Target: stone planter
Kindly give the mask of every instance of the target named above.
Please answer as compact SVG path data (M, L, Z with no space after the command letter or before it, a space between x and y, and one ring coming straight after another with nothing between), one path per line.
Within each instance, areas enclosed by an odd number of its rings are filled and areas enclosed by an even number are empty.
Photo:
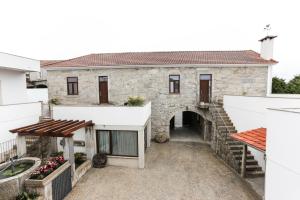
M75 185L84 174L91 168L92 164L91 160L87 160L79 166L75 171L75 172L72 182L72 187L76 186Z
M16 164L22 162L32 162L34 163L32 167L31 167L25 171L17 175L8 178L2 179L0 179L0 200L14 200L18 194L22 192L23 191L23 187L25 180L29 178L31 173L37 168L40 166L41 161L39 158L29 157L24 157L26 158L22 158L15 161ZM2 169L7 166L11 164L8 162L0 165L0 169Z
M42 198L40 199L48 200L52 200L53 198L53 186L52 182L57 178L71 166L69 162L68 161L66 162L42 180L29 179L25 180L25 187L27 191L31 192L35 192L39 194Z

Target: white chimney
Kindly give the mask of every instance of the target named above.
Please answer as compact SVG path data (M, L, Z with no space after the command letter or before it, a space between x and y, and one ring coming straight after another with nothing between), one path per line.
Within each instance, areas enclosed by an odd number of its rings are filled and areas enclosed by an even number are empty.
M278 37L276 36L267 36L258 41L262 42L261 43L261 50L260 55L263 59L270 60L273 58L273 46L274 38Z

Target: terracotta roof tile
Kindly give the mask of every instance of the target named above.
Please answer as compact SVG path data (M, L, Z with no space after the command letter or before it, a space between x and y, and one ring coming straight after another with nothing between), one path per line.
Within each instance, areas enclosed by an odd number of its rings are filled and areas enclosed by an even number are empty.
M114 53L92 54L71 59L52 63L43 66L48 67L84 67L89 66L100 67L111 66L134 65L161 65L184 64L264 64L268 65L278 63L273 60L265 60L259 56L261 55L251 50L246 50L244 51L185 51L163 52L143 52L121 53Z
M266 128L260 128L256 129L243 132L232 134L231 135L232 138L241 142L249 145L259 150L264 151L266 150Z

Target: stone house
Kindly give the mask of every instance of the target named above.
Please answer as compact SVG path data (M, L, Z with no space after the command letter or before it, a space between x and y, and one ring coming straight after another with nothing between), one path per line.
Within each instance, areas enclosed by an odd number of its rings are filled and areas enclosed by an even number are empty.
M169 136L169 129L170 121L174 115L183 111L193 111L205 117L206 111L198 108L201 101L205 103L221 100L224 95L265 96L271 89L271 71L272 65L276 63L271 57L264 57L264 53L260 54L250 50L245 51L209 51L187 52L156 52L126 53L92 54L59 62L52 64L44 65L48 73L47 78L49 90L49 98L55 98L59 99L60 103L66 105L96 105L100 104L123 105L127 100L129 96L140 96L152 102L152 133L155 134L163 132ZM68 88L68 80L75 82L75 93L70 94ZM273 38L267 38L262 41L262 45Z
M271 92L272 66L277 63L273 58L273 41L276 36L268 36L260 40L262 49L260 54L251 50L233 51L189 51L167 52L144 52L92 54L71 59L46 64L42 66L47 72L47 81L49 93L49 99L57 99L61 105L72 107L78 106L83 107L98 106L103 107L124 106L130 96L141 96L147 101L151 101L151 137L161 133L172 139L172 136L189 137L185 130L177 132L175 131L184 127L189 127L192 132L200 133L201 139L208 141L220 156L227 160L232 160L232 157L228 158L227 142L218 142L220 136L226 131L226 135L235 130L234 126L220 105L224 95L265 96ZM217 111L218 117L213 110L212 106L217 109L221 109L221 112ZM217 126L220 121L228 124Z

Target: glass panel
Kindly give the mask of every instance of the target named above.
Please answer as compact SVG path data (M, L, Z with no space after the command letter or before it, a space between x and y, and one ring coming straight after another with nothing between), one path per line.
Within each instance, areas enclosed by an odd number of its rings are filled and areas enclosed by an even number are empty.
M200 80L211 80L211 75L209 74L201 74L200 76Z
M73 84L73 88L74 94L78 94L78 84L74 83Z
M72 84L70 83L68 83L68 94L73 94L73 93L72 90L73 92L72 88Z
M110 153L110 144L109 131L103 130L99 131L97 131L98 141L99 144L97 145L98 147L98 152L103 153L111 154Z
M78 82L78 78L76 77L68 77L67 80L69 82Z
M170 80L179 80L180 78L180 76L178 75L170 75L169 78L170 76Z
M179 81L175 81L174 84L174 91L175 93L179 93Z
M134 156L138 156L137 133L136 131L112 131L112 155Z
M174 93L174 82L170 82L170 93Z
M106 76L100 76L99 79L99 81L103 82L101 81L107 82L108 81L108 77Z

